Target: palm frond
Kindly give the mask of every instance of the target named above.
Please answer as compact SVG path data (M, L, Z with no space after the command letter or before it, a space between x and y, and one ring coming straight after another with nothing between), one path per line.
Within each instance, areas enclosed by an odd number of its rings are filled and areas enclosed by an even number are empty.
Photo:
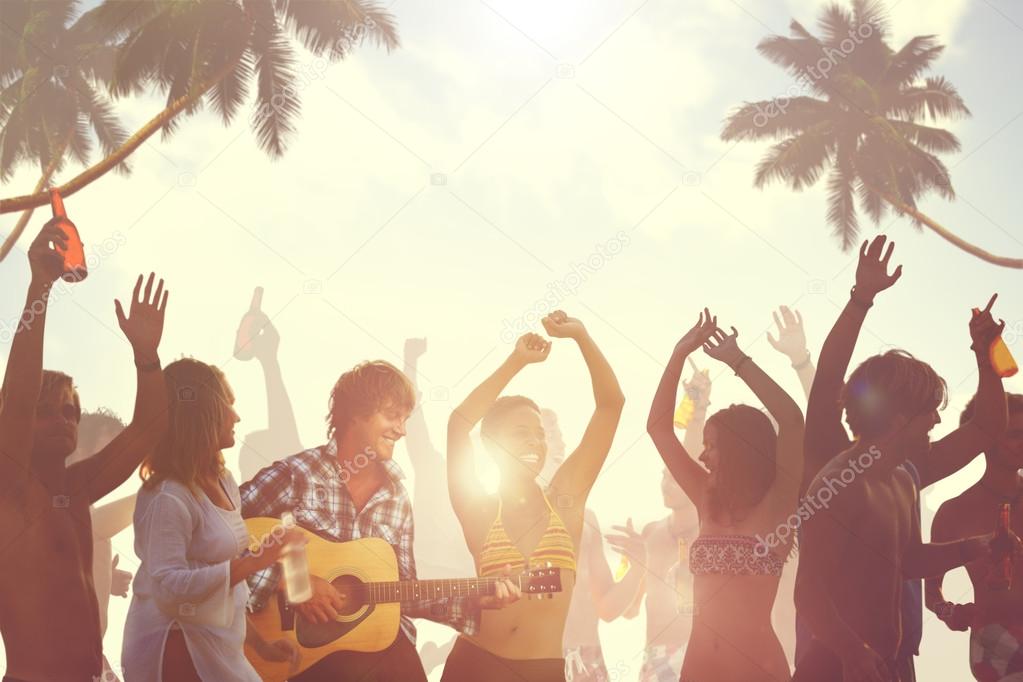
M295 88L294 54L290 45L275 20L271 27L256 27L253 45L253 50L258 83L256 109L253 113L251 121L259 146L272 158L279 158L285 151L288 137L294 130L292 122L299 113L299 102Z
M892 56L882 80L885 87L892 88L910 84L916 81L944 51L945 46L938 43L935 35L915 36Z
M787 139L773 146L757 166L754 178L754 187L761 188L769 182L776 180L786 182L797 191L814 184L830 161L834 145L833 129L827 124L822 124L803 133Z
M779 98L758 102L747 102L729 115L721 135L724 141L739 141L778 138L798 134L835 116L834 108L824 101L814 98L801 96L790 98Z
M898 115L912 121L927 115L933 120L945 117L956 119L972 115L953 85L942 76L927 78L924 86L905 88L887 104L887 113Z
M909 142L930 152L948 153L960 151L961 146L959 140L954 134L946 130L903 121L889 119L888 122L896 132Z

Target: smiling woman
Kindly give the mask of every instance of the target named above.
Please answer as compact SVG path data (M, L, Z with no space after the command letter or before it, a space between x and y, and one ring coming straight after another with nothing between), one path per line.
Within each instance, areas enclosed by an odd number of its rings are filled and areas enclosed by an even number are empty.
M575 578L577 549L581 538L586 499L611 446L625 400L612 369L581 322L557 310L542 321L549 336L572 339L578 344L590 373L596 406L582 442L557 470L547 490L537 482L547 458L547 440L540 408L529 397L498 395L524 367L547 359L552 344L535 333L522 335L509 358L452 413L448 427L448 484L452 503L480 576L515 574L540 566L560 568L563 591L539 602L520 601L501 610L484 613L478 634L460 636L446 662L442 680L452 682L485 679L497 681L529 679L539 682L557 682L566 679L562 643ZM499 478L496 494L489 492L475 470L470 433L478 422L485 447L496 465Z

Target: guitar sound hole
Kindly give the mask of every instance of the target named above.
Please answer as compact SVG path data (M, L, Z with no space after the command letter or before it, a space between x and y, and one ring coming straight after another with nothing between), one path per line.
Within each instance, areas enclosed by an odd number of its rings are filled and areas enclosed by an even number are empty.
M355 613L367 602L366 587L357 577L350 575L345 575L335 578L331 583L340 595L344 603L341 609L339 609L339 614L343 616L348 616Z

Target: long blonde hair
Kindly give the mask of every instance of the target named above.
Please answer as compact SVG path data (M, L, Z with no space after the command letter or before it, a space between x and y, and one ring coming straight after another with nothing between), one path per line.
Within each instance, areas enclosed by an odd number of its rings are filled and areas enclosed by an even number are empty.
M183 358L170 364L163 369L168 399L168 427L166 433L143 463L140 472L144 488L151 488L166 479L176 480L194 490L203 476L213 472L218 474L224 470L224 462L220 447L220 436L224 422L229 416L229 406L234 399L223 374L218 368L191 358Z

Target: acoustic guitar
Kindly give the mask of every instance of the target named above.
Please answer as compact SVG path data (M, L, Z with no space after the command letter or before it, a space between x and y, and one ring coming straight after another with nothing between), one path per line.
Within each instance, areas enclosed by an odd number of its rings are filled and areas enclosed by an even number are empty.
M345 605L335 622L316 624L304 619L286 599L282 588L259 612L249 614L249 620L265 641L288 640L295 644L300 654L297 667L293 668L292 663L267 661L246 644L246 656L265 682L283 682L309 668L331 653L342 651L376 652L388 648L398 636L402 604L438 598L487 596L494 594L499 577L478 577L463 579L399 580L397 557L392 546L381 538L367 538L345 542L328 541L302 528L308 541L306 549L310 574L330 582L340 594ZM562 590L560 569L548 567L531 570L508 578L519 586L523 596L550 596ZM262 541L281 526L280 520L272 518L246 518L251 550L257 551Z

